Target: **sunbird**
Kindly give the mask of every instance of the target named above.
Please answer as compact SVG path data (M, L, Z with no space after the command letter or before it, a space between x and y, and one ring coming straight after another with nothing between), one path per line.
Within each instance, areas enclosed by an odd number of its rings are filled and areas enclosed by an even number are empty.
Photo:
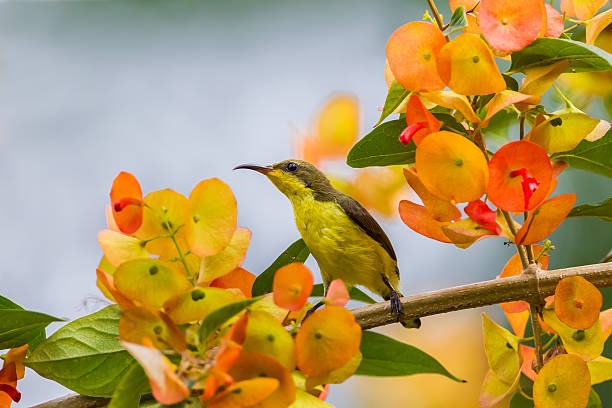
M325 175L312 164L302 160L287 160L268 166L244 164L233 169L250 169L265 175L290 201L293 207L296 224L302 238L318 264L326 294L331 280L340 279L349 287L360 285L390 301L391 311L399 322L408 327L420 327L420 319L404 322L399 290L399 271L395 252L389 239L381 227L365 208L353 198L335 189ZM322 305L321 301L311 311Z

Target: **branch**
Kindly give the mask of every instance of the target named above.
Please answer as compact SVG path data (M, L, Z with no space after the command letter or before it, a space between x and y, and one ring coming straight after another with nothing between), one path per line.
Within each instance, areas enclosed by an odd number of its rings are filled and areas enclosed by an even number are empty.
M490 305L517 300L533 301L533 299L542 299L553 294L559 280L571 276L582 276L598 287L612 287L612 263L603 263L548 271L539 270L533 274L521 274L516 276L470 284L401 298L404 309L404 320L409 321L416 318ZM389 308L389 302L382 302L351 310L363 329L368 329L389 324L396 322Z
M612 263L603 263L549 271L537 270L533 273L482 282L405 297L401 299L404 309L404 317L407 322L415 318L428 316L500 303L508 301L519 300L533 301L535 299L541 299L554 293L555 287L560 279L571 276L582 276L598 287L612 287ZM391 312L387 301L351 310L363 329L368 329L396 322ZM78 395L69 395L37 405L32 408L94 408L107 406L109 398L95 398Z

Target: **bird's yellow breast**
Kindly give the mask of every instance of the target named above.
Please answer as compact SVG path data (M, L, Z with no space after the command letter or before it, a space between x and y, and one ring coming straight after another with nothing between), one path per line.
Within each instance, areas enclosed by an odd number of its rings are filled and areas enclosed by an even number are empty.
M289 197L292 203L297 227L302 237L318 264L324 281L327 285L333 279L341 278L348 286L362 285L376 293L385 297L389 294L389 290L384 284L381 278L381 274L385 275L392 285L397 289L398 283L398 277L396 271L396 261L392 259L380 244L373 239L348 216L336 201L317 201L312 193L302 194Z

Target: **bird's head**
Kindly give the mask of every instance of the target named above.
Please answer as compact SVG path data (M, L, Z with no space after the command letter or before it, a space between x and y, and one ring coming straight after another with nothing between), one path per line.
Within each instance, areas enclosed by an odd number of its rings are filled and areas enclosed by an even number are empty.
M316 195L325 194L333 190L332 186L324 174L313 165L305 161L297 160L286 160L269 166L262 166L246 164L235 167L234 169L250 169L266 175L281 192L291 199L296 198L303 197L308 194L314 194Z

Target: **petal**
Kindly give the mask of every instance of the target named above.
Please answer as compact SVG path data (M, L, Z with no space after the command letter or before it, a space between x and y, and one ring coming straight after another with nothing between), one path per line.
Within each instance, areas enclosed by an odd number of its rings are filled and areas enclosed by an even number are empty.
M125 296L131 300L156 309L161 307L169 298L190 288L191 284L184 274L171 263L152 259L148 260L143 260L139 259L122 263L117 269L114 274L114 284L119 291Z
M564 30L564 19L562 14L556 9L552 5L545 3L546 26L545 37L554 38L559 38L562 34Z
M530 210L536 207L547 197L552 179L552 165L546 152L542 147L527 141L516 141L505 144L493 155L489 163L489 169L488 198L500 209L516 212ZM527 181L532 177L538 184L536 189L532 191L532 195L528 198L525 194L524 186L528 186Z
M327 305L343 307L347 304L350 299L350 296L346 286L341 279L334 279L329 285L327 289L326 299L325 300Z
M447 243L451 243L451 240L446 236L442 230L442 226L449 223L437 221L425 207L403 199L399 204L399 213L402 220L407 226L417 233L438 241Z
M295 350L293 338L280 322L273 316L266 312L256 310L248 313L245 337L243 344L243 350L265 354L273 358L286 368L291 371L295 368Z
M578 356L571 354L562 354L548 361L540 371L533 385L533 395L535 406L539 408L580 407L586 407L591 388L590 379L590 374L586 363Z
M555 292L555 312L557 316L562 322L571 327L577 329L588 329L599 320L600 312L603 302L602 295L598 288L581 276L566 277L558 282Z
M126 234L130 234L136 232L139 228L142 222L143 213L142 198L142 191L138 180L130 173L123 171L116 176L113 182L110 193L110 197L114 219L119 229Z
M491 118L497 113L509 106L526 100L532 97L524 93L517 92L510 90L504 90L500 92L495 94L491 99L485 106L486 111L486 115L482 123L482 127L487 127Z
M522 49L535 40L541 32L545 16L545 10L543 1L514 2L505 0L482 0L480 4L479 23L484 37L492 48L504 52L514 52Z
M147 259L150 257L145 248L144 242L134 237L108 229L98 232L98 242L106 258L115 268L124 262L136 259Z
M475 123L479 123L480 119L473 109L469 101L465 95L461 95L452 91L440 91L434 92L421 93L421 97L426 100L437 105L458 111L470 122Z
M575 17L581 20L585 20L589 19L595 15L597 11L607 3L607 0L561 0L560 9L569 17Z
M493 370L489 370L486 375L482 385L481 393L479 399L479 407L488 408L509 406L509 403L515 392L518 386L520 377L520 373L516 377L514 381L510 383L503 381L497 376Z
M466 138L458 134L446 131L441 131L431 134L422 141L416 152L415 162L419 177L427 189L443 200L462 202L472 201L480 198L485 192L489 174L486 158L477 146Z
M441 78L454 92L464 95L485 95L500 92L506 88L506 84L494 60L493 55L485 42L476 34L464 33L444 45L438 54L438 71Z
M228 245L237 227L237 207L236 200L229 186L218 178L212 178L200 182L192 191L189 197L189 206L188 213L184 228L188 245L192 252L199 256L209 256L218 253Z
M552 309L545 308L542 315L545 323L561 337L565 350L569 353L578 354L582 359L589 360L594 359L603 353L606 336L602 328L601 320L599 320L592 326L585 330L577 330L568 326L560 321Z
M139 344L148 345L151 341L153 346L159 349L164 349L169 346L179 352L185 351L186 345L184 337L176 326L167 316L162 313L142 307L134 307L123 311L119 323L119 336L122 341ZM148 341L143 343L143 339L148 339Z
M437 74L437 54L446 41L441 31L433 24L420 21L405 24L396 30L389 38L386 49L386 53L390 68L395 78L407 91L434 91L444 88L444 84Z
M240 292L210 287L196 287L174 296L164 303L164 308L169 317L177 324L181 324L188 323L205 319L212 312L228 304L241 300Z
M214 280L210 284L211 287L216 287L225 289L234 288L239 289L243 293L246 298L252 297L252 287L256 277L255 275L245 269L238 267L231 272Z
M226 248L214 255L207 256L202 259L199 273L198 284L205 284L212 281L217 278L226 275L241 265L246 255L250 243L251 233L247 228L240 227L235 230L231 240Z
M417 146L418 146L422 139L430 133L439 131L440 127L440 121L426 108L421 99L417 94L411 94L406 107L406 120L408 128L413 127L411 137ZM404 144L408 144L403 142L402 142Z
M273 378L265 378L254 378L236 382L231 385L225 390L217 395L205 405L209 408L244 408L256 406L273 394L274 391L278 389L279 381Z
M293 263L278 269L274 275L273 288L274 302L279 306L292 311L300 310L306 302L312 290L314 280L311 272L303 263Z
M486 203L481 200L476 200L468 203L464 210L467 215L475 222L482 227L492 232L498 236L501 232L501 227L497 223L497 213L489 208Z
M298 368L306 375L323 375L340 368L351 360L359 350L361 335L361 329L351 312L343 308L332 306L328 306L323 309L317 311L304 321L295 338L297 363Z
M440 199L429 191L424 185L420 179L414 167L407 169L406 167L403 172L408 183L419 197L430 214L436 221L443 222L454 221L460 219L461 214L458 208L450 201Z
M520 245L526 245L533 244L547 237L563 222L570 211L576 199L576 195L572 193L570 194L562 194L546 201L539 207L535 210L530 212L524 224L517 232L515 242Z
M521 361L519 353L519 338L513 335L507 330L494 322L485 314L483 314L483 330L485 353L490 367L501 381L511 385L515 380L517 375L520 371Z
M441 227L445 235L458 247L463 249L467 248L477 241L486 237L495 237L497 234L481 226L470 218L446 224Z
M352 146L356 141L359 134L359 105L356 97L348 94L339 94L329 99L324 105L320 111L315 121L315 139L319 145L323 156L329 156L333 157L346 155Z

